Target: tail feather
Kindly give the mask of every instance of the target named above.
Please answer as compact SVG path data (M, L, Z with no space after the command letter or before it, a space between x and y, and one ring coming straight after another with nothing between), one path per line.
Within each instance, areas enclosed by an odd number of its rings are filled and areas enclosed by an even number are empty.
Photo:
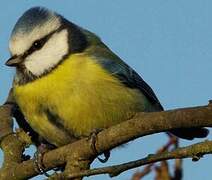
M193 140L195 138L204 138L209 134L209 130L205 128L181 128L179 129L175 129L170 131L171 133L180 138L186 139L189 140Z

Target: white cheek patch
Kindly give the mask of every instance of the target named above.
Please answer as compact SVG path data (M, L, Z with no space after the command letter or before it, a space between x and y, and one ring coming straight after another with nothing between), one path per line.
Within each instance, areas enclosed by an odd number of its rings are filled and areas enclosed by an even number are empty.
M67 30L64 29L58 33L56 33L50 37L50 38L42 48L41 50L37 51L36 51L27 57L25 61L25 65L26 67L33 75L38 76L42 75L45 71L47 71L52 68L56 66L68 52L69 48L68 41L68 34Z

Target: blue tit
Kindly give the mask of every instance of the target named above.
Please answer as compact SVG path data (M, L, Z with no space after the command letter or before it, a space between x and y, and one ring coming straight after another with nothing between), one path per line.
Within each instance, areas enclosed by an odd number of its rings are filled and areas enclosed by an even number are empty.
M15 101L32 129L50 143L58 147L66 144L72 142L72 140L87 136L95 129L100 129L107 128L128 119L136 112L147 112L162 111L163 108L155 94L148 84L130 67L107 47L97 35L69 21L62 16L50 10L39 7L35 7L26 11L18 20L12 32L9 44L11 57L5 64L16 68L13 86L13 94ZM201 128L192 128L190 129L176 129L171 132L178 136L187 139L192 139L195 137L205 137L208 133L207 129Z

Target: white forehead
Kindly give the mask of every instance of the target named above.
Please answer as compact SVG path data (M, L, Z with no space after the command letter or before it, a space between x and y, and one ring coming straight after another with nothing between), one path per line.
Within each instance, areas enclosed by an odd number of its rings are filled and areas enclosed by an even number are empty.
M45 22L40 25L36 26L32 29L32 31L26 33L25 31L20 31L14 34L11 38L9 44L9 48L12 55L18 55L22 54L27 50L29 49L33 42L47 35L53 31L58 29L60 26L61 25L59 17L53 16Z

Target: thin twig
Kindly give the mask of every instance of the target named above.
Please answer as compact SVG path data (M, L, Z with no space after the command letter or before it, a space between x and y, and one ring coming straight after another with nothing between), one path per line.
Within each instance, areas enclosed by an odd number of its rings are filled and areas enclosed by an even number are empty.
M89 170L82 171L78 173L73 173L68 176L68 178L82 177L86 176L90 176L100 174L109 174L110 177L114 177L127 170L134 168L151 163L155 163L155 162L167 160L172 159L192 158L195 156L197 156L201 157L206 154L212 154L212 141L206 141L199 143L181 148L179 148L170 152L164 152L159 154L155 154L149 155L145 158L138 160L118 165L110 166L101 168L97 168Z

